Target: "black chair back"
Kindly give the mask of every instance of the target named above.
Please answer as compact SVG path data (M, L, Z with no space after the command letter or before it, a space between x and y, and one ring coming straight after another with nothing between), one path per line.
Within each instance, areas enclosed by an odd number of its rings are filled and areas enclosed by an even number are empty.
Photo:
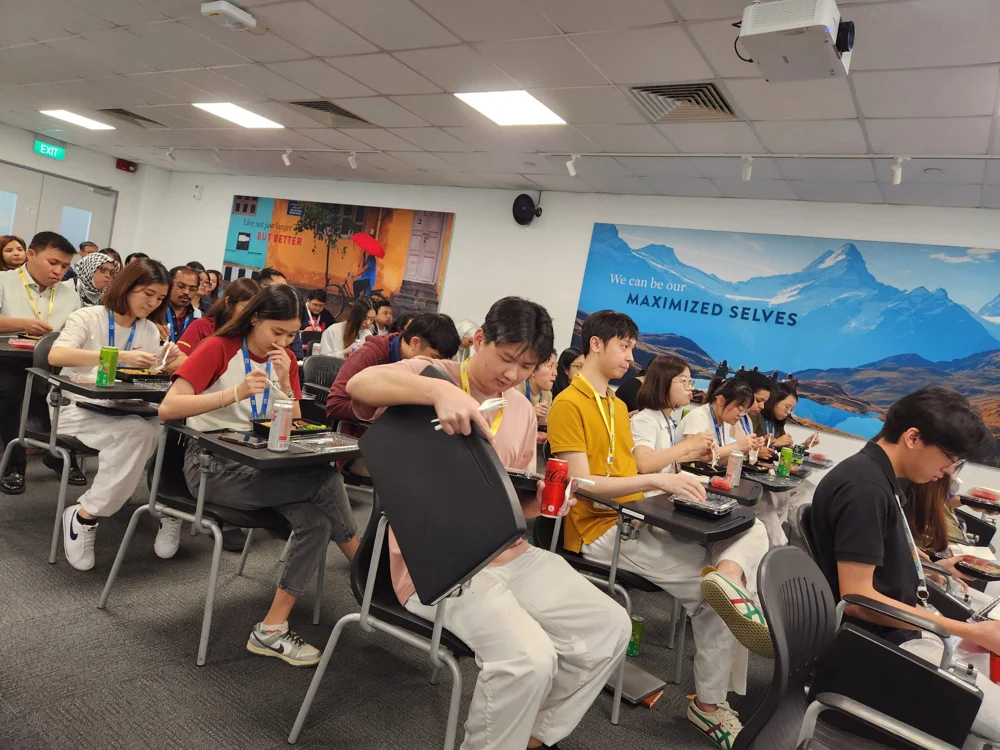
M733 750L769 750L794 747L808 703L805 686L816 663L832 641L836 625L836 609L832 591L821 570L803 551L790 545L770 550L759 565L757 587L762 610L769 627L774 648L774 656L772 680L762 703L737 737Z
M167 433L158 491L158 495L165 500L180 499L187 501L195 499L188 489L183 470L186 445L184 436L170 429ZM155 458L148 463L147 472L147 487L151 489L155 465Z
M345 360L337 357L322 355L313 355L304 360L302 376L302 382L315 384L327 388L331 386Z
M49 353L54 343L60 335L58 331L53 331L42 336L36 343L32 357L32 367L42 369L57 375L61 368L56 368L49 365L48 360Z
M797 523L804 551L815 561L816 555L813 531L811 520L811 504L802 504L797 510Z
M553 452L550 444L548 440L543 443L542 450L543 457L546 462L553 457Z
M372 558L374 554L377 529L383 510L377 493L373 493L373 504L368 523L351 564L350 580L352 591L359 605L362 601L367 583ZM383 543L383 547L376 576L375 587L373 591L373 603L397 601L391 581L387 530Z

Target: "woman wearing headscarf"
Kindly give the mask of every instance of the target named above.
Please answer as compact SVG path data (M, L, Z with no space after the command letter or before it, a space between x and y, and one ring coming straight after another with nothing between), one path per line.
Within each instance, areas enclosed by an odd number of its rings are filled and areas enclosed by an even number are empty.
M77 268L77 281L76 286L83 307L102 304L104 294L118 270L116 262L111 256L100 252L89 254L80 261Z

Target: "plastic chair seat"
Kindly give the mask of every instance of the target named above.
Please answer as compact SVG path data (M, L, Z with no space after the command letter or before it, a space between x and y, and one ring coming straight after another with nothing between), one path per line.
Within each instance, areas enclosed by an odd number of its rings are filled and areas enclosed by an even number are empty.
M56 445L65 449L86 457L95 457L99 455L99 451L88 446L83 443L75 437L66 435L58 435L56 441ZM25 432L26 436L35 440L43 442L48 442L49 438L49 431L40 431L29 428Z
M431 639L433 631L433 622L407 611L399 602L393 590L387 598L377 587L372 599L370 610L372 616L389 624L394 625L414 634L427 639ZM441 637L441 644L447 648L457 657L473 657L474 653L462 640L444 628Z

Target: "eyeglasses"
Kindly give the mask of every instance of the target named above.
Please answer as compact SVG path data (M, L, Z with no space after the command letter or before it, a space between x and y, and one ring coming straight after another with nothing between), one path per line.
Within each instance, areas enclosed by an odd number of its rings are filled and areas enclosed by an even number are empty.
M943 469L943 472L947 474L954 474L958 472L963 468L967 461L966 459L954 458L946 452L939 448L941 452L951 463Z
M749 408L745 407L741 407L737 409L737 415L740 417L746 416L749 412Z
M685 379L675 379L671 381L680 385L686 390L694 390L695 384L695 380L689 378Z
M101 266L94 270L95 275L99 273L113 277L116 275L117 269L114 268L110 269L105 268Z
M187 291L193 293L198 293L199 285L186 285L179 281L175 281L173 285L175 289L182 292Z

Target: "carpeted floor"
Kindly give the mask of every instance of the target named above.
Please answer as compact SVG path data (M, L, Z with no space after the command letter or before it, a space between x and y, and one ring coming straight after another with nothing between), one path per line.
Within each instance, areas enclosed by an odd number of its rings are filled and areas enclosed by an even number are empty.
M170 561L158 560L152 550L155 522L146 516L137 533L106 611L95 608L133 507L148 498L144 485L127 508L101 524L97 537L95 570L84 573L70 568L60 550L57 565L46 563L58 485L55 475L34 458L29 460L27 493L17 497L0 496L0 587L6 593L0 619L0 744L5 750L119 750L187 748L249 750L287 747L286 739L312 675L311 669L296 669L246 652L245 644L251 625L262 617L273 595L283 541L264 534L256 540L243 577L234 576L238 555L224 553L206 666L196 667L195 659L211 553L209 537L190 537L186 524L179 553ZM442 747L450 685L445 677L437 687L429 685L430 666L424 654L379 634L369 636L352 627L341 641L298 744L302 748L349 748L353 750L407 750ZM619 727L609 724L610 694L600 696L576 731L559 745L565 750L713 748L715 744L700 736L684 717L685 695L693 690L691 670L693 641L689 630L682 685L671 685L653 710L624 706ZM304 597L293 616L293 626L321 650L337 617L358 609L347 584L348 563L330 546L321 626L311 626L312 595ZM675 653L665 647L670 615L665 597L638 592L633 603L646 622L639 666L666 679L673 675ZM751 655L750 695L730 701L746 720L763 695L770 677L771 663ZM463 662L463 707L459 735L478 670L470 659ZM361 529L370 509L362 496L353 500ZM70 488L72 499L82 494L83 488Z

